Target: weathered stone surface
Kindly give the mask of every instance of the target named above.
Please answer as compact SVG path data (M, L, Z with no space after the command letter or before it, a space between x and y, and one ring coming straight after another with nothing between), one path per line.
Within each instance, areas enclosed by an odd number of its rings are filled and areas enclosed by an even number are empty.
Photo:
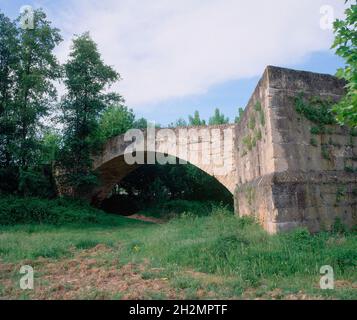
M306 97L320 97L337 101L344 94L344 83L332 76L291 70L273 67L268 67L253 96L247 107L246 116L253 112L257 92L262 92L261 101L267 115L267 125L268 131L264 131L263 139L266 143L262 149L265 155L259 153L259 148L254 149L242 159L237 154L238 186L235 193L236 209L242 215L255 215L269 232L285 231L298 226L307 226L312 232L331 228L336 218L340 218L342 222L349 226L356 225L357 197L357 173L346 173L346 166L353 168L356 166L356 157L354 157L354 147L355 139L347 128L336 126L327 126L327 134L313 135L310 130L315 125L296 112L294 98L302 91ZM238 144L241 148L241 133L248 130L243 128L238 128ZM256 167L264 167L261 173L262 177L256 175ZM254 195L253 202L246 199ZM259 159L264 159L263 165L259 164ZM263 94L268 92L268 100Z

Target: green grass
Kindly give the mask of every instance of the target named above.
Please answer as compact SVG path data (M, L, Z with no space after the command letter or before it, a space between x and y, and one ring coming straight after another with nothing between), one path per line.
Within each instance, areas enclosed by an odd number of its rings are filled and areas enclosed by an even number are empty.
M204 273L231 276L241 280L245 286L257 287L267 281L271 283L278 283L283 280L303 278L312 279L319 277L319 270L322 265L333 265L336 277L356 281L357 243L356 234L347 234L342 236L323 233L313 236L304 230L298 230L292 233L273 236L268 235L257 225L246 219L239 219L221 210L217 210L214 214L208 217L201 217L189 216L172 221L148 234L141 242L141 247L137 254L142 256L151 257L152 263L160 265L178 265L194 269Z
M57 226L51 225L21 225L0 227L0 261L16 263L26 260L35 261L40 257L56 260L75 255L83 250L90 249L101 243L114 249L110 252L101 254L105 264L116 260L119 266L131 262L140 263L148 261L150 268L146 271L141 271L143 279L167 278L173 288L183 291L186 298L227 298L240 298L251 290L253 297L269 297L269 292L279 289L279 293L273 298L283 298L290 294L296 295L302 292L309 295L327 298L356 299L357 295L351 284L357 283L356 263L357 259L357 232L347 232L342 228L336 228L334 233L325 232L311 236L306 230L300 229L287 234L269 235L258 225L250 219L237 218L229 210L219 207L212 207L210 214L198 215L188 212L184 213L165 224L158 225L133 221L125 218L110 216L111 223L74 224ZM319 289L320 269L322 265L331 265L334 269L336 281L344 281L345 285L334 290L323 291ZM147 298L160 299L166 296L161 292L148 292ZM158 268L160 272L154 272L149 269ZM97 211L98 215L105 214ZM201 291L206 292L203 297Z

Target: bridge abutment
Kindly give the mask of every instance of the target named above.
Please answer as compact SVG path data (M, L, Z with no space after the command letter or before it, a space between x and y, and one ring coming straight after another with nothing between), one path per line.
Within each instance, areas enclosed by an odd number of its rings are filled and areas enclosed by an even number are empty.
M242 121L237 127L237 143L236 162L238 173L238 182L234 195L236 212L243 216L253 216L271 233L290 230L299 227L306 227L313 232L331 229L337 219L349 228L355 226L357 218L357 137L351 130L332 123L323 112L323 105L338 101L344 93L344 83L333 76L297 71L268 66L247 107ZM266 121L257 122L264 115Z

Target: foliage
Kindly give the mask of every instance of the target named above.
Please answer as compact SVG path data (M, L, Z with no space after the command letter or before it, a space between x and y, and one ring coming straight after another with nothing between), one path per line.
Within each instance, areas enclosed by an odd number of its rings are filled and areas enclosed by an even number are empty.
M343 58L345 60L346 66L338 70L337 75L340 78L346 80L347 83L346 88L347 92L345 96L333 109L337 116L337 120L342 124L346 124L352 127L357 127L357 4L351 1L351 6L345 11L346 17L344 21L339 19L334 22L335 40L332 48L336 49L336 54Z
M224 206L228 210L234 207L230 204L225 204L214 201L210 201L206 200L205 201L187 200L177 199L179 200L170 200L159 202L154 202L151 206L147 206L141 209L137 214L142 216L158 218L164 221L168 221L176 218L188 215L202 216L206 216L210 215L213 209L217 207Z
M232 196L229 191L224 188L215 178L210 176L191 164L185 165L157 165L143 166L139 168L126 177L121 181L116 189L120 193L126 194L125 201L140 202L142 207L151 206L157 204L165 200L187 200L210 201L222 202L228 204L232 203Z
M252 116L250 117L248 126L250 130L254 130L256 125L256 120L254 115L250 115Z
M41 143L41 154L39 164L48 166L53 167L56 160L59 156L60 151L62 142L62 138L60 134L60 133L55 130L51 130L49 129L44 132L44 134Z
M247 136L245 136L242 141L244 146L250 151L255 147L256 143L255 139L253 138L249 135Z
M261 101L257 101L255 105L254 106L255 111L259 112L262 111L262 106L260 102Z
M16 71L17 76L16 87L16 93L14 104L17 127L16 132L14 153L20 164L22 170L26 170L30 166L36 164L38 159L40 146L38 132L41 127L41 119L49 114L51 104L56 100L56 90L53 81L60 77L60 68L54 53L54 49L62 40L58 29L52 27L44 12L38 9L35 13L35 28L31 30L20 28L19 35L19 49L17 53L19 57L20 63Z
M53 180L52 173L52 167L43 165L38 167L31 167L30 169L24 170L20 169L19 175L18 190L22 196L36 196L41 197L52 198L56 196L55 184Z
M235 123L237 124L241 122L239 121L241 121L244 114L244 110L243 108L239 108L238 111L238 115L235 119Z
M259 129L255 131L255 137L256 141L258 141L262 140L262 133L260 129Z
M29 180L33 180L35 171L37 176L36 180L46 181L46 177L41 175L42 170L37 170L41 160L42 149L41 144L43 125L42 121L49 113L56 98L56 90L53 82L60 78L60 68L53 51L62 40L58 30L52 27L43 11L37 9L34 14L35 28L30 30L20 28L16 22L12 22L2 14L0 14L0 62L0 167L1 177L11 177L12 181L4 181L0 186L2 192L23 192Z
M357 168L355 168L351 165L346 165L345 167L345 171L349 173L357 173Z
M311 138L310 140L310 144L315 147L319 146L318 145L318 143L316 139L315 138Z
M14 97L15 93L13 89L16 82L16 69L18 68L19 58L17 54L19 44L18 37L18 31L15 24L0 12L0 166L2 171L7 166L14 164L15 160L12 154L13 141L16 129L16 125L14 109Z
M337 123L331 109L333 102L329 100L325 100L318 97L313 97L309 99L305 98L303 93L300 93L295 99L295 103L296 111L304 116L309 120L316 124L318 124L321 128L325 125L332 125Z
M205 120L201 120L200 116L199 111L195 111L194 115L193 116L189 116L189 125L192 126L204 126L206 125L206 121Z
M187 121L185 119L181 118L179 118L175 123L171 123L169 126L169 128L174 128L187 127L188 125Z
M19 170L18 166L12 165L4 167L0 167L0 196L3 192L4 194L17 193L18 189Z
M77 201L59 198L54 200L50 200L31 197L22 198L13 196L0 196L0 225L35 224L66 225L69 224L104 224L113 222L114 217L92 207L88 204L82 201Z
M130 129L134 128L135 116L132 109L128 109L126 106L120 105L115 105L107 108L100 117L98 129L98 134L104 142L111 138L124 133Z
M254 105L255 110L259 115L260 122L262 126L265 126L265 116L264 111L262 107L261 102L258 101L255 105L255 107Z
M208 201L178 200L172 200L170 201L162 202L153 207L143 210L143 214L147 215L153 212L153 216L157 217L162 218L169 215L176 217L182 214L187 213L194 213L195 215L202 216L207 215L211 212L213 203Z
M135 121L133 125L133 128L138 129L146 129L148 127L148 123L146 119L144 118L140 118L136 120Z
M104 64L98 51L97 46L91 38L88 32L74 39L69 61L64 65L65 73L65 83L67 90L67 95L63 97L61 105L63 114L62 121L65 127L64 134L64 145L61 155L60 163L66 171L66 180L68 184L74 187L74 194L79 195L91 188L96 184L96 177L92 171L92 163L91 154L98 149L98 139L94 136L98 128L98 119L101 113L109 106L122 101L119 95L111 93L104 93L107 87L119 79L119 74L109 66ZM109 110L109 116L112 115Z
M29 197L23 198L10 196L8 197L0 197L0 224L3 225L28 224L35 224L39 223L44 224L55 224L57 225L77 222L80 223L93 223L97 222L97 211L94 209L81 203L72 202L60 199L56 200L47 200Z
M18 169L15 164L16 160L13 155L13 142L16 130L16 125L14 109L14 96L15 94L13 88L16 82L16 76L15 72L19 62L18 55L14 54L18 49L18 31L15 24L0 12L0 192L15 192L17 189Z
M209 120L209 125L217 125L228 124L229 122L229 118L226 118L223 113L222 114L218 108L216 108L214 114Z
M331 160L330 150L329 150L328 146L324 145L322 145L321 149L321 153L322 157L326 160Z

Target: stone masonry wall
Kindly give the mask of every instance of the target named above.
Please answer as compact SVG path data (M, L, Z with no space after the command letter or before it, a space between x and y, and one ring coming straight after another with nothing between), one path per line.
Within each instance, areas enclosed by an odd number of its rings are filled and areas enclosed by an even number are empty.
M314 97L336 101L343 95L344 83L332 76L272 67L268 67L249 103L242 122L238 125L237 132L237 162L239 181L235 194L236 209L240 215L254 215L270 233L278 232L305 225L312 232L331 228L337 218L350 227L356 225L357 191L357 138L349 129L334 125L324 126L323 132L319 132L318 125L297 112L295 98L302 93L307 100ZM249 119L254 112L255 103L259 99L266 115L266 129L260 142L247 154L241 152L243 144L241 137L249 131ZM247 167L250 172L246 173Z

